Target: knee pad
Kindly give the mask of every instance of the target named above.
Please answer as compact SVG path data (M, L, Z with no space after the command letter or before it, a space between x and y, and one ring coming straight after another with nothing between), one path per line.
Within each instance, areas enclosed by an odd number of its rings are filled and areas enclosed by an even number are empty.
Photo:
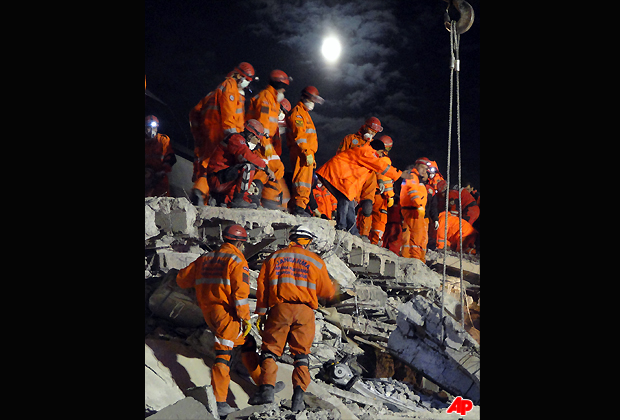
M366 199L365 200L361 200L360 205L362 210L362 214L366 217L367 217L371 216L373 207L373 203L372 200Z

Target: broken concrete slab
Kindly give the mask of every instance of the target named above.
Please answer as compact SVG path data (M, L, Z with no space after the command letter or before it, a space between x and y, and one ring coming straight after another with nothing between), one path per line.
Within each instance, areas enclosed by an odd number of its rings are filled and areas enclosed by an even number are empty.
M330 254L323 258L327 268L330 278L340 286L342 290L349 289L352 287L357 278L356 276L342 260L333 253L328 253Z
M159 361L150 347L145 342L145 410L150 411L158 411L186 397L185 396L174 380L168 368Z
M175 403L164 408L158 412L148 417L149 419L156 420L197 420L210 419L217 420L212 414L207 411L203 404L191 397L185 397L185 398Z
M464 330L456 320L449 316L444 316L445 338L442 343L442 330L440 318L440 308L436 305L420 295L415 295L412 300L400 306L397 321L397 327L389 337L388 344L391 353L423 374L453 395L459 395L472 400L477 405L480 401L480 365L479 346L475 339Z
M155 223L155 211L149 206L145 204L145 240L150 238L159 234L159 229Z

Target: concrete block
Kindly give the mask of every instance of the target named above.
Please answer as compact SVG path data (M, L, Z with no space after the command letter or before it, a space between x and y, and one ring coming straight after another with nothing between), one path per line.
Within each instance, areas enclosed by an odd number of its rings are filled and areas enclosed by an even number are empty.
M153 350L145 343L145 409L149 410L160 411L165 407L179 401L185 397L173 379L169 369L161 363L154 354Z
M160 411L148 417L149 419L156 420L181 420L216 419L213 415L207 411L203 404L191 397L187 397L171 405L164 408Z
M356 281L357 277L341 259L337 257L334 253L330 253L327 257L323 258L326 265L326 267L331 279L341 286L341 288L346 289L352 287L353 283Z
M155 221L155 212L152 208L145 204L145 241L151 237L158 235L160 231L158 227L156 226Z

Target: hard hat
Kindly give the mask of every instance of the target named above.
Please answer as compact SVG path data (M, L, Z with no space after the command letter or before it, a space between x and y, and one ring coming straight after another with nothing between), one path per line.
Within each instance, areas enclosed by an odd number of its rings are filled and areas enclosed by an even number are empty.
M264 137L264 126L258 120L254 119L249 119L249 120L245 122L244 128L249 132L255 135L260 138Z
M313 86L306 86L301 92L302 97L307 97L314 102L319 104L323 104L324 103L324 99L323 98L319 96L319 92L317 88Z
M280 103L281 108L284 110L285 114L288 114L291 110L291 105L288 99L285 98L284 97Z
M311 241L316 239L316 235L313 234L310 228L306 225L300 225L295 227L290 231L289 236L289 240L293 241L297 241L299 239L307 239Z
M253 66L249 63L245 62L241 62L233 71L234 71L242 75L245 79L249 81L258 80L258 77L255 77L255 72Z
M431 163L429 159L425 157L421 157L415 161L415 165L422 164L428 165L426 166L429 167L431 166Z
M381 132L383 131L383 127L382 127L379 119L375 117L371 117L365 122L364 126L369 128L376 132Z
M145 126L155 127L159 126L159 120L154 115L150 115L146 117L145 118Z
M247 241L248 237L246 230L242 226L238 224L234 224L226 227L223 231L223 236L224 240L228 242L231 241L235 241L239 240L245 242Z
M393 146L393 141L391 137L386 135L384 135L377 139L383 142L385 146L385 149L389 151Z
M270 74L270 81L273 82L280 82L289 85L292 80L293 82L293 78L288 76L287 75L284 71L276 69L277 70L272 70Z

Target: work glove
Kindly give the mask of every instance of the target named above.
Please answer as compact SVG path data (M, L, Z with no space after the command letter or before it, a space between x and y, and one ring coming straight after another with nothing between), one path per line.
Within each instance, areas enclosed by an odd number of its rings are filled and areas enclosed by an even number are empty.
M385 185L383 180L378 180L377 183L378 188L381 194L385 191Z
M256 327L259 332L261 331L261 326L263 327L262 329L264 330L264 324L266 320L266 315L259 315L257 318L256 323Z
M315 210L314 208L313 214L317 217L321 217L322 214L321 213L318 209L318 206Z
M250 319L245 319L247 320L242 320L242 323L245 327L245 329L242 336L245 338L249 333L251 329L252 325Z
M387 207L392 207L394 204L394 198L392 197L388 197L387 203Z
M439 226L439 222L438 221L434 221L434 229L437 230L438 230Z
M307 166L313 166L314 164L314 156L311 154L307 155L306 156L306 162Z
M270 181L276 181L276 176L274 172L268 167L266 167L264 171L266 172Z

